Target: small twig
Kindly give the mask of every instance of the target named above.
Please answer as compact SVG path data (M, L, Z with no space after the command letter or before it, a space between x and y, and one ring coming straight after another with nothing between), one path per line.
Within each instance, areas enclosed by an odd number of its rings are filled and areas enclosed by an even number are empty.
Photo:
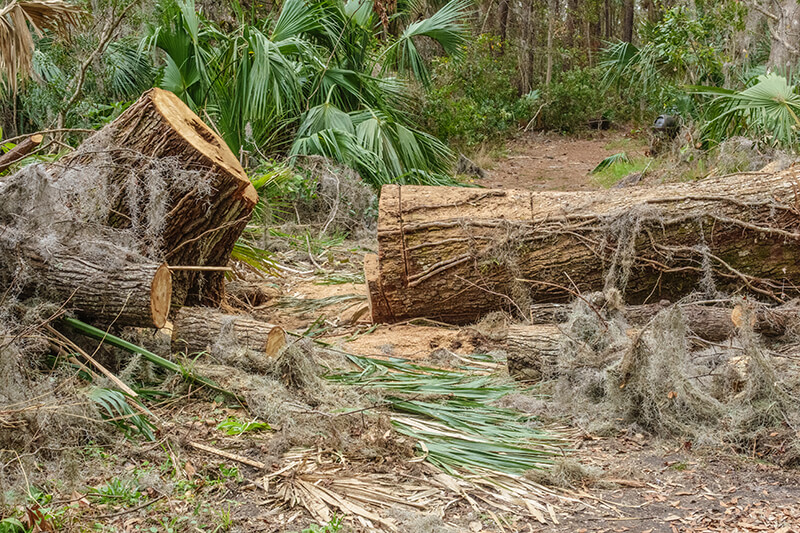
M232 453L197 442L191 441L188 444L196 449L238 462L264 470L267 466L266 464L237 454Z
M165 495L162 495L157 498L149 501L143 504L136 507L115 513L93 517L94 520L101 520L112 519L123 515L132 513L147 507L165 498Z
M22 140L33 135L40 134L42 135L54 133L64 133L68 132L83 133L87 133L92 134L97 132L96 130L79 128L57 128L53 129L48 129L35 132L31 134L26 134L2 140L0 144L12 143L17 141Z
M176 266L168 265L168 269L172 271L214 271L233 272L233 267L221 266Z

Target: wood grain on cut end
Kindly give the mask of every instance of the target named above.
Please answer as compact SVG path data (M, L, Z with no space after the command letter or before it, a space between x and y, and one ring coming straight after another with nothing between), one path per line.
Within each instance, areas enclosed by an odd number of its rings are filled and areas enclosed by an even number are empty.
M210 128L175 95L171 92L157 88L151 90L153 103L169 125L177 132L196 150L207 157L213 166L221 168L241 181L240 196L255 205L258 200L258 194L248 178L240 163L225 142Z
M172 275L167 263L162 263L157 269L152 281L150 295L150 300L151 312L154 326L159 329L163 328L166 323L169 313L171 305L172 291Z
M278 355L281 349L285 347L287 343L285 331L280 327L276 326L268 333L265 348L265 352L268 357L274 357Z

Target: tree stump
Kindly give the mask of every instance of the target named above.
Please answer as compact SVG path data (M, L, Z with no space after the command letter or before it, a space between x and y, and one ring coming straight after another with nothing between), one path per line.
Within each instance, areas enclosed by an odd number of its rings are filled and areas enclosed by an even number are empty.
M148 91L116 119L86 141L75 151L48 167L57 184L80 183L87 180L86 174L92 172L90 187L107 196L110 209L107 224L119 228L131 228L139 233L144 249L139 251L154 259L178 266L227 266L234 245L248 222L258 199L257 193L234 155L221 138L208 127L176 96L170 92L155 88ZM173 305L199 303L217 306L224 293L223 272L185 270L174 273Z

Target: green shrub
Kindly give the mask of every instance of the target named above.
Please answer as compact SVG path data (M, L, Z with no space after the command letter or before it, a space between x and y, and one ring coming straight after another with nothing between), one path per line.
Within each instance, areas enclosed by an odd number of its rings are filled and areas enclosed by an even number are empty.
M488 140L504 136L507 132L530 119L538 107L537 103L538 93L520 96L516 56L506 43L491 35L482 34L465 49L465 55L460 61L444 57L434 61L432 85L426 96L422 114L428 130L439 138L457 146L472 146Z
M619 111L618 104L612 101L608 94L600 89L602 74L597 68L586 68L567 71L553 81L549 87L543 91L544 95L544 106L540 115L540 121L535 125L541 129L571 132L587 127L589 120L600 119L614 120L618 117L625 117Z

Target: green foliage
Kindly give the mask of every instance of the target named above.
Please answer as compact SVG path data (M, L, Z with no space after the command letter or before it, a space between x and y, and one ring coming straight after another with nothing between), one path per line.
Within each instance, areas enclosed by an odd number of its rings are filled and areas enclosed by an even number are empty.
M715 141L721 141L733 135L746 135L759 140L769 145L787 148L796 148L798 144L798 130L800 126L800 96L795 85L791 85L785 77L775 74L757 77L755 84L741 91L736 91L712 87L694 87L690 88L694 93L714 97L705 109L705 124L702 131L706 138Z
M127 436L141 435L151 441L155 440L154 430L155 426L143 413L135 411L128 402L135 402L136 400L127 396L120 391L102 388L95 388L89 394L89 398L100 408L103 418L110 423L125 432ZM140 407L144 412L144 407Z
M302 531L302 533L337 533L341 530L343 518L335 514L334 514L333 518L326 524L322 525L312 524L307 528Z
M159 85L174 92L214 125L233 152L258 159L280 154L325 156L357 170L364 180L376 186L390 182L452 183L447 175L453 155L441 141L417 129L408 117L409 99L403 93L405 81L374 77L373 72L397 68L401 73L425 79L427 71L413 43L423 36L439 42L448 53L459 53L466 28L457 20L464 15L465 0L454 0L431 17L413 24L381 53L371 3L351 0L312 1L286 0L276 21L243 22L233 31L223 32L217 25L198 14L192 0L179 0L160 5L162 23L152 29L146 45L164 53Z
M8 517L0 520L0 533L28 533L28 530L25 528L20 520L14 517Z
M586 127L590 119L615 119L613 110L618 107L600 87L601 72L595 68L577 68L563 73L552 81L551 85L543 91L544 105L541 112L541 121L538 126L545 129L566 132L572 132Z
M125 481L115 477L109 480L104 485L90 488L88 492L89 496L94 498L97 503L103 504L132 506L137 504L143 496L138 487L135 483L129 480Z
M607 169L613 165L621 163L629 163L630 161L626 153L625 152L621 152L612 155L606 158L597 165L590 173L595 174Z
M651 158L640 157L642 158L630 159L623 161L618 161L597 172L593 172L593 181L606 188L610 187L630 174L638 172L645 172L653 162Z
M228 435L237 436L247 432L255 432L265 430L270 430L271 426L267 423L263 422L258 422L254 420L247 422L232 416L217 425L217 429L225 431Z
M427 127L434 135L457 145L472 146L501 136L532 117L539 105L539 92L535 91L523 97L519 97L515 56L508 44L489 34L482 34L466 48L463 58L458 60L445 56L434 61L431 87L426 96L422 116Z
M645 22L640 31L643 44L639 47L623 42L608 43L603 51L603 59L599 66L603 72L602 85L604 89L614 88L623 99L655 112L676 112L686 116L694 111L693 102L680 87L686 84L718 85L723 83L725 66L730 60L723 51L731 32L743 29L744 8L740 3L726 1L707 6L700 4L696 11L684 6L676 6L666 11L662 19L655 23Z

